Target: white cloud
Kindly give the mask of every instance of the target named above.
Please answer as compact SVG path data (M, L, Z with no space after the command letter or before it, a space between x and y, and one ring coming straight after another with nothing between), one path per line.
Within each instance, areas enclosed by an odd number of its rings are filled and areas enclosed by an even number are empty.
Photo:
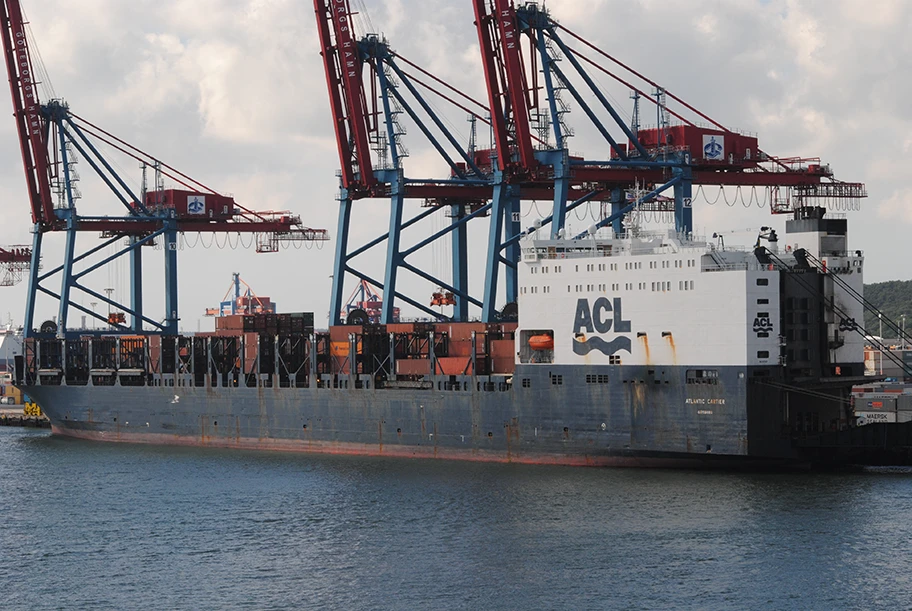
M912 191L906 190L897 190L888 198L876 206L877 217L886 221L897 221L907 225L912 224Z

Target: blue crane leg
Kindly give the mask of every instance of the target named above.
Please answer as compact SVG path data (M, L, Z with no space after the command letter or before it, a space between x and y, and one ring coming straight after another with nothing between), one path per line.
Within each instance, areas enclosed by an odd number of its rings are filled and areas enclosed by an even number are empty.
M43 235L38 224L33 227L33 237L29 275L29 283L26 301L24 328L24 337L31 337L35 327L34 322L35 303L39 287L39 268L41 256L41 248Z
M615 235L618 236L623 235L625 231L624 216L616 214L625 206L624 191L619 188L614 188L611 193L611 215L616 217L612 223L612 228Z
M463 205L451 205L451 223L455 226L451 234L452 246L452 279L454 287L459 291L454 293L455 303L453 317L455 321L468 322L468 311L469 301L458 293L468 294L468 268L467 223L459 223L465 217L465 209Z
M558 239L559 233L565 228L568 196L569 198L570 178L569 153L566 149L549 152L548 160L554 171L554 194L551 229L551 239Z
M689 167L677 167L673 169L673 174L682 178L681 182L674 186L675 212L675 225L677 233L692 234L693 230L692 209L692 173Z
M519 242L513 241L505 249L505 258L514 265L505 265L505 288L506 292L505 299L506 303L516 302L518 295L518 281L516 264L520 257L520 247ZM508 240L521 232L520 216L521 212L518 188L510 186L505 215L506 239Z
M343 189L341 193L333 274L329 321L331 325L340 324L342 311L344 306L343 297L345 274L349 258L348 247L352 200L348 195L347 191Z
M76 220L75 215L70 214L67 221L66 239L64 257L64 263L61 278L61 287L60 298L58 306L58 327L57 334L58 338L62 338L66 337L68 313L70 301L70 291L74 283L73 272L77 231L76 230Z
M164 266L165 270L165 304L166 312L163 333L167 335L175 335L179 333L178 320L178 273L177 269L178 237L176 229L176 219L167 219L165 223L166 228L164 232L165 252L165 261Z
M509 196L508 187L504 182L502 177L498 176L494 191L490 218L487 255L485 266L485 279L482 318L482 322L494 322L496 318L496 304L500 253L501 249L504 220L504 215Z
M387 243L386 267L384 281L384 294L381 318L382 324L389 324L394 322L394 308L396 297L396 285L399 267L401 262L400 241L404 201L404 191L401 171L390 171L391 176L389 182L392 193L389 228L389 235ZM378 178L384 172L378 172Z
M135 236L130 238L133 246L130 251L130 274L131 292L132 328L133 332L138 334L142 332L143 328L143 323L142 319L143 313L142 278L142 246L136 245L138 240Z

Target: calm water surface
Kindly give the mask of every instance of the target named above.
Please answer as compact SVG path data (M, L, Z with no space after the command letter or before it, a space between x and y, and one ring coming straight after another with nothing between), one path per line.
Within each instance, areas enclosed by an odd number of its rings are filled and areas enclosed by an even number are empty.
M912 471L889 471L833 475L704 473L649 470L582 469L290 455L89 443L52 437L47 432L9 428L0 430L0 609L11 609L655 609L912 609Z

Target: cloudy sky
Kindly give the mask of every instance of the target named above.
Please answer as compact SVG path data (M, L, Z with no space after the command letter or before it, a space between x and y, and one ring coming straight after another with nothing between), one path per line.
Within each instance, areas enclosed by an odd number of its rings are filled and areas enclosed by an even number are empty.
M311 2L298 0L85 0L76 4L59 0L22 0L55 95L64 98L75 112L254 209L291 209L313 227L336 229L336 154ZM912 156L912 128L907 77L912 71L912 4L901 0L762 0L673 2L669 0L552 0L546 4L560 22L636 68L724 124L759 134L761 148L774 155L822 157L842 180L867 182L869 194L861 212L850 213L852 247L866 251L868 282L911 278L912 197L905 181ZM333 243L323 248L259 255L248 249L186 247L180 257L180 297L184 330L211 327L200 313L221 299L235 270L259 293L272 296L284 311L314 310L318 319L327 314ZM470 1L363 0L355 27L385 34L397 51L480 99L485 99ZM0 123L0 244L18 244L30 241L28 207L12 117ZM764 224L783 225L768 210L697 201L694 215L697 233L754 229ZM446 170L413 128L407 138L406 174L415 177L441 176ZM81 166L81 213L119 213L118 204ZM366 241L387 223L385 201L359 202L353 240ZM161 311L160 252L148 250L146 257L148 309ZM569 121L578 128L570 150L604 158L605 150L576 114ZM124 264L96 276L93 287L110 287L125 300L129 284ZM25 284L3 290L2 316L22 320ZM441 246L421 259L430 272L445 273L449 256ZM447 111L439 104L461 140L469 136L463 113ZM603 83L626 114L630 111L626 88ZM48 238L44 266L59 259L60 237ZM117 159L125 175L138 185L140 173L134 161ZM423 297L430 288L404 281ZM82 244L88 249L97 238L83 233ZM4 93L0 106L9 117L11 105ZM375 257L364 268L380 276ZM38 313L50 317L54 308L42 303ZM743 242L752 242L755 232L743 232ZM644 106L645 123L654 112Z

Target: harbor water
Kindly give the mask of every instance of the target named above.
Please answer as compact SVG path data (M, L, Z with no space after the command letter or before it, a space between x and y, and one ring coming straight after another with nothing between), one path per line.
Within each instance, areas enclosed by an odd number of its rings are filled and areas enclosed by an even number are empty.
M591 469L263 453L81 442L52 436L47 431L3 427L0 434L0 605L4 609L755 609L912 609L912 519L912 471L891 469L839 474L726 473L630 469Z

